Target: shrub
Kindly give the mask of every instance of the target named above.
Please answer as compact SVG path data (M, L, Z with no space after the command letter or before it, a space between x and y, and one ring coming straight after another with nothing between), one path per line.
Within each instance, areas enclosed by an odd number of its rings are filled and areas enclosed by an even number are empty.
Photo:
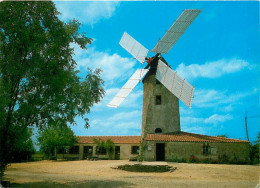
M219 163L228 164L229 162L229 157L225 154L220 155L218 157L218 161Z
M188 162L193 163L199 162L199 160L196 156L192 155L191 155L188 160Z

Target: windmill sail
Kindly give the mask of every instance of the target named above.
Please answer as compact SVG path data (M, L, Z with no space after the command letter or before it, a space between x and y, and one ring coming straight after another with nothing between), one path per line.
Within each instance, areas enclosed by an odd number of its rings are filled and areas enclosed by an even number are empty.
M111 101L107 106L110 107L118 107L125 99L133 89L140 81L143 77L148 71L148 69L137 69L136 71L130 78L117 94Z
M192 99L193 99L194 87L178 75L176 71L174 71L164 63L160 60L159 60L157 69L156 74L156 79L162 83L166 88L178 98L186 105L190 108L191 107Z
M148 53L148 49L145 48L145 47L135 40L135 39L125 32L124 33L119 43L123 48L127 50L130 54L134 56L134 58L138 60L138 61L142 63L144 62L146 57Z
M161 40L159 40L155 47L150 51L153 52L166 54L169 51L182 35L201 11L202 10L194 10L190 9L192 10L184 10L177 20L176 20L170 28L165 34Z

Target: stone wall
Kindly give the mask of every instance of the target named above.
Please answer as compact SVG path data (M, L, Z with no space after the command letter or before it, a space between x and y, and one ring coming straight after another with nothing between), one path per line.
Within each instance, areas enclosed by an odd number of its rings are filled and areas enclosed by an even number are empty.
M69 158L74 158L78 157L78 159L82 160L84 155L83 154L84 150L84 146L93 146L93 151L92 156L97 157L102 159L103 158L108 158L108 154L106 155L97 155L96 152L96 146L93 144L77 144L79 147L79 154L58 154L57 157L58 159ZM120 160L127 160L132 157L137 157L138 154L132 154L132 146L140 146L137 144L115 144L115 146L120 146Z
M154 161L156 158L156 143L165 143L165 161L169 160L169 161L173 160L177 158L178 159L186 158L187 159L192 155L200 159L204 159L209 158L214 159L218 159L218 156L223 155L225 154L229 159L233 159L236 155L236 157L241 160L244 160L249 158L249 144L247 143L218 143L212 142L212 143L190 142L163 142L145 141L146 145L144 152L144 159L148 161ZM208 145L209 147L209 154L203 154L203 144Z

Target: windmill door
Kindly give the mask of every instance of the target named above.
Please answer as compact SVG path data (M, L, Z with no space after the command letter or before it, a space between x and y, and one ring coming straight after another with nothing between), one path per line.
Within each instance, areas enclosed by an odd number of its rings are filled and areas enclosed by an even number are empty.
M165 144L163 143L156 143L156 161L165 161Z

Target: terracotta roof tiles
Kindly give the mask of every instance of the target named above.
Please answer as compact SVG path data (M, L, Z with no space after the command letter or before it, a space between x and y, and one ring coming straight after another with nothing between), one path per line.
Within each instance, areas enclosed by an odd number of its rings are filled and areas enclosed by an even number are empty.
M178 133L160 134L147 134L145 138L146 141L166 141L185 142L221 142L228 143L226 142L235 143L239 143L243 142L246 143L249 141L235 139L220 137L213 136L209 136L191 133L183 132L178 132Z
M111 139L115 144L140 144L141 138L141 136L77 136L78 140L78 143L84 143L92 144L94 143L94 139L96 139L98 140L99 138L104 141L107 141L107 139Z
M232 143L248 143L248 141L235 139L220 137L214 136L210 136L198 134L183 132L179 132L177 133L157 134L148 134L145 138L146 141L155 141L176 142L213 142ZM92 144L94 143L94 139L99 139L99 138L104 141L108 140L106 139L110 139L116 144L140 144L141 140L141 136L77 136L78 140L78 143L88 144Z

